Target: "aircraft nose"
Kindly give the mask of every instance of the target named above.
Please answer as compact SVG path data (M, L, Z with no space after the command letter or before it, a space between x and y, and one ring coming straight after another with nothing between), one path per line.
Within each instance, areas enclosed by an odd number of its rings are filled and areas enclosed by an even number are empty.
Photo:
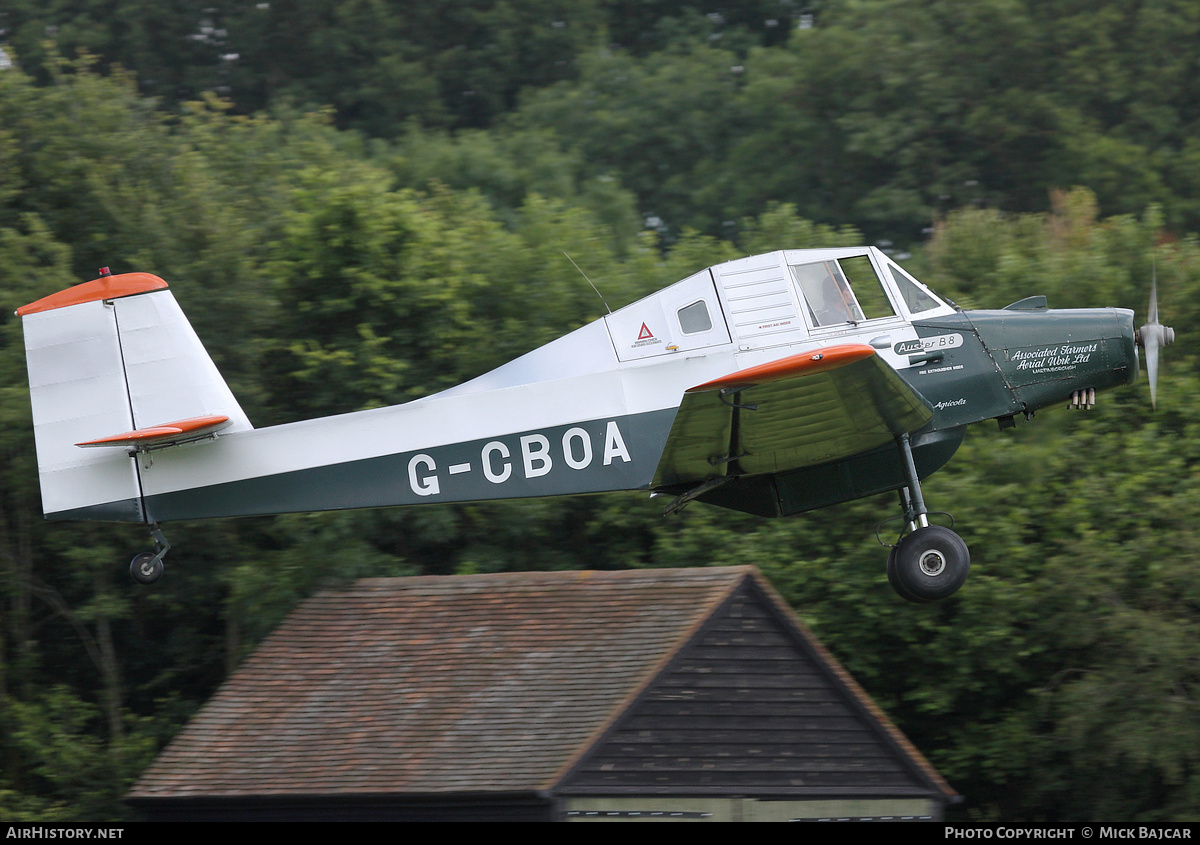
M1172 327L1155 323L1142 326L1134 335L1138 346L1144 349L1159 348L1169 345L1174 342L1175 333Z
M1146 366L1151 395L1152 407L1156 407L1156 394L1159 354L1160 349L1174 342L1175 333L1172 327L1159 324L1155 318L1154 322L1144 325L1135 332L1135 339L1138 345L1146 351Z

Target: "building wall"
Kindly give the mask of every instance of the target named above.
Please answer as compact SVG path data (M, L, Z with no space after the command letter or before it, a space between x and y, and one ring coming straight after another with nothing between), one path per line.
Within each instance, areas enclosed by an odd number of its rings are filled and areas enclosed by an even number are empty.
M648 796L595 796L565 799L562 810L566 821L681 821L757 822L871 820L888 821L942 821L942 802L918 798L884 799L766 800L744 797Z

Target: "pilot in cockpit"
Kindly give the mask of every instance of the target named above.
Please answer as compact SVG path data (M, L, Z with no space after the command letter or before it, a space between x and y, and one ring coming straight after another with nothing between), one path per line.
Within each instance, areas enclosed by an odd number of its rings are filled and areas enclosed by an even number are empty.
M839 267L832 261L803 265L792 265L791 271L808 305L814 326L821 327L860 321L864 319L851 292L844 280Z

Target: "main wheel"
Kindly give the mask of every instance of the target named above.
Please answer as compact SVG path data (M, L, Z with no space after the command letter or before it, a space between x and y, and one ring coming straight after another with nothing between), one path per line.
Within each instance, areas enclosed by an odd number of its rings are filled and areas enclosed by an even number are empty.
M927 603L925 599L920 599L908 592L898 579L896 572L896 566L897 546L892 546L888 555L886 567L887 578L890 585L897 594L906 600L915 603Z
M928 602L943 599L955 593L965 582L969 574L970 556L966 544L954 531L941 526L931 525L920 528L903 538L889 558L889 579L898 593L909 601Z
M133 557L130 566L130 573L132 578L140 584L147 585L153 584L160 579L164 571L164 567L161 559L156 559L156 553L144 552Z

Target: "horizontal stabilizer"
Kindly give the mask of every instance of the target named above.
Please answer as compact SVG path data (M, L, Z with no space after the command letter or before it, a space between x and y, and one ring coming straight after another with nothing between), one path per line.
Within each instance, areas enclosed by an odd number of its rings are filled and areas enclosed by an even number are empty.
M217 432L230 426L232 422L227 415L209 415L152 426L75 444L81 447L134 447L138 449L159 448L213 436Z

